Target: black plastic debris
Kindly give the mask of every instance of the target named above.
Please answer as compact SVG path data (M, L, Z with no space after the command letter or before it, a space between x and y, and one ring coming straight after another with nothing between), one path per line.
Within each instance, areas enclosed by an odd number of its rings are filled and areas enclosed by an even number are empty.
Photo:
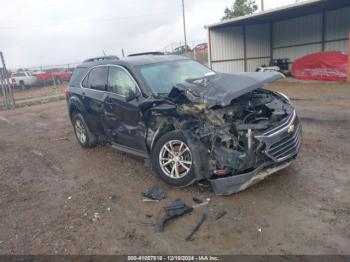
M144 197L154 200L161 200L166 198L167 197L167 193L164 189L157 185L153 186L145 193L142 193Z
M227 213L226 211L220 211L222 212L218 212L215 217L216 220L218 220L225 216Z
M199 204L203 203L203 200L199 199L201 198L193 197L193 202L197 203L195 204Z
M182 199L176 199L176 200L165 207L166 214L163 216L159 223L155 224L154 226L155 232L163 232L164 228L164 225L169 221L176 218L192 212L193 208L186 205Z
M207 220L208 216L206 213L203 213L200 220L195 227L186 238L185 240L188 241L192 241L194 240L194 236L195 234L199 229L203 223Z

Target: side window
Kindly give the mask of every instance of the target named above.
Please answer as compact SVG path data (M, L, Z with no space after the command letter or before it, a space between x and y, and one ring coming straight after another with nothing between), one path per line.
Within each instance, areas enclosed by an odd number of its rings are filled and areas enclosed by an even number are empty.
M106 90L107 81L107 77L108 73L107 67L103 66L101 67L97 67L91 70L88 77L88 88L97 90L104 91Z
M120 68L116 67L109 67L108 86L108 91L115 93L119 95L126 96L128 95L130 90L136 92L136 88L137 88L135 83L128 73L124 70Z
M86 76L83 81L82 84L83 87L85 88L89 88L88 83L89 78L89 74L87 75Z

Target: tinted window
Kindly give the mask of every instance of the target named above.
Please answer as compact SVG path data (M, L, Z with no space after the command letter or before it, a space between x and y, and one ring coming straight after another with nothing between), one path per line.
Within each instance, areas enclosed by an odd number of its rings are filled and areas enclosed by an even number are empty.
M81 84L82 79L86 73L87 72L87 68L85 68L79 67L75 69L71 78L70 81L69 85L72 86L76 87L80 87L80 82Z
M108 91L121 95L126 96L128 95L130 90L136 92L136 85L135 83L128 73L124 70L118 67L111 67L109 68L108 87Z
M89 73L84 79L82 83L82 86L85 88L89 88L88 83L89 77Z
M107 67L103 67L105 66L101 67L97 67L91 70L89 74L89 76L88 87L92 89L103 91L105 91L106 86L107 82L107 73L108 75Z

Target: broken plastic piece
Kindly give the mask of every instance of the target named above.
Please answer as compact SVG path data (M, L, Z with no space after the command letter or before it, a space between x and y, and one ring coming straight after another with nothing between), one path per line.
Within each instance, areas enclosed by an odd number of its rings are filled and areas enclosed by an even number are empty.
M160 221L160 222L154 225L155 232L163 232L164 228L164 225L169 221L176 218L181 216L192 212L193 208L186 205L181 199L178 199L173 202L167 206L165 207L166 213Z
M195 239L193 237L194 235L199 229L203 223L207 220L208 216L206 213L203 213L201 218L197 225L196 226L190 233L186 238L185 240L187 241L191 241Z
M147 191L149 192L143 193L144 198L145 197L154 200L161 200L167 197L167 193L164 189L157 185L153 186Z
M218 220L225 216L227 213L226 211L222 211L218 213L217 213L215 217L216 220Z
M207 198L206 201L204 201L201 203L193 205L193 208L196 208L208 205L210 201L210 198Z
M145 198L141 201L146 202L159 202L159 200L153 199Z
M193 197L193 201L197 204L203 203L203 200L200 199L196 197Z

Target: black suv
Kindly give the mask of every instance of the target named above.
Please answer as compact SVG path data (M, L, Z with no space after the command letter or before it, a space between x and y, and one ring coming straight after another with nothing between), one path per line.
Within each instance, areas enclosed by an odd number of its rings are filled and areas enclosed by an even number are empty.
M88 148L100 144L110 144L113 148L142 157L151 159L153 168L162 180L171 185L179 187L189 185L195 181L208 180L217 194L229 194L241 191L276 171L288 166L298 153L301 143L301 125L294 109L285 95L263 89L266 84L284 77L279 73L253 73L225 74L217 73L201 64L182 56L164 55L139 55L120 60L116 57L106 57L87 60L76 68L65 93L67 100L70 119L73 125L78 143L83 147Z

